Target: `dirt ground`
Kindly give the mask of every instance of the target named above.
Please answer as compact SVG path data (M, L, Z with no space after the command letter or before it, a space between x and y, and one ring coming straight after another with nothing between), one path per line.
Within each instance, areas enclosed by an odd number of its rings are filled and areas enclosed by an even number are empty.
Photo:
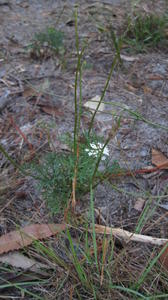
M74 112L74 83L76 64L74 13L74 6L77 1L31 0L27 1L17 0L0 0L0 142L11 157L20 163L32 161L32 150L40 156L47 152L52 150L56 151L59 145L58 137L67 132L73 132ZM116 137L110 144L110 155L112 159L118 161L120 165L130 170L142 169L152 165L152 149L158 149L168 158L168 51L150 51L142 54L128 53L123 49L121 54L126 56L123 60L123 64L116 68L111 80L104 100L113 104L105 108L115 114L120 114L122 109L114 104L122 105L127 109L122 114L121 126ZM157 199L159 203L144 233L164 238L168 237L168 217L166 209L158 206L168 204L166 196L168 189L168 175L167 170L150 174L144 174L134 177L128 176L114 182L110 185L102 184L95 190L95 208L99 209L107 225L111 225L129 230L133 229L140 215L139 211L135 209L135 204L139 198L145 198L149 193L152 197L151 206L156 206ZM86 51L85 58L87 65L83 73L82 87L84 103L93 97L101 94L114 56L114 52L108 39L97 27L113 25L116 30L121 26L126 14L131 11L131 1L109 1L78 1L78 27L80 42L86 37L90 43ZM20 226L36 223L60 222L63 216L52 217L33 180L20 174L0 152L0 235L4 234L16 228L16 224ZM35 33L45 30L49 26L55 27L64 32L65 55L62 62L58 57L53 56L38 58L32 57L27 47L31 42ZM96 125L96 132L106 137L113 122L113 115L99 114ZM167 0L163 1L139 1L139 10L155 11L159 14L167 9ZM140 120L134 120L128 113L129 109L139 113L147 122ZM82 120L83 129L87 126L89 116L84 109L85 116ZM88 197L81 207L87 209ZM149 226L154 223L162 216L157 226ZM128 61L127 56L133 57L133 61ZM53 144L48 144L48 135Z

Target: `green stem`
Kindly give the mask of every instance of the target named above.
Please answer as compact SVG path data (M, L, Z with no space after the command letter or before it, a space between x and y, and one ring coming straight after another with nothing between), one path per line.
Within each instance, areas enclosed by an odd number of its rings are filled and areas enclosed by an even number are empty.
M83 64L82 64L79 71L79 86L80 90L79 101L79 106L78 121L77 136L79 135L80 129L81 116L82 112L82 70Z
M74 98L75 108L75 113L74 130L74 153L76 157L77 155L77 145L78 135L80 123L80 114L81 112L79 110L79 117L78 114L78 101L77 96L78 80L78 76L80 76L80 102L81 100L82 95L81 88L81 75L82 77L81 68L81 58L83 57L84 51L87 45L87 43L84 44L80 53L79 52L79 39L78 34L77 17L77 9L75 12L75 27L76 45L77 55L78 59L77 62L77 66L75 78L75 94Z
M77 63L77 67L75 77L75 92L74 99L75 109L75 113L74 130L74 153L76 156L77 152L77 133L78 117L78 112L77 99L77 95L78 79L78 72L80 68L80 63L79 46L78 32L77 23L77 10L76 8L75 15L75 33L76 47L78 60Z
M92 129L95 117L100 106L103 100L107 89L112 75L114 69L118 60L118 54L116 54L112 63L109 75L108 75L105 86L104 85L104 89L103 91L99 102L96 109L93 114L91 120L91 121L88 132L90 135L90 133Z
M107 146L110 141L110 140L114 138L117 132L119 127L120 127L120 118L117 122L117 123L112 133L110 134L109 135L104 144L101 150L98 158L96 164L92 178L92 186L94 182L94 181L99 165L101 161L104 150L106 146Z
M136 121L141 121L150 125L151 126L158 128L161 128L165 130L168 130L168 127L165 126L157 123L155 123L145 118L139 113L130 109L125 107L124 104L115 103L115 102L102 101L103 104L104 102L104 104L112 106L121 108L123 111L124 112L128 112L129 115L133 117L132 119ZM116 115L109 112L107 112L103 111L105 112L101 112L105 114L114 115L114 116ZM97 102L98 104L98 101L94 100L92 100L92 102Z

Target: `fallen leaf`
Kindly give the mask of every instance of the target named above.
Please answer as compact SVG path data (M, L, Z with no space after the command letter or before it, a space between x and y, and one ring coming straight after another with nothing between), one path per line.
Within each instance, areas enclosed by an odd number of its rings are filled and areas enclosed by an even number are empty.
M152 94L152 89L150 87L146 86L143 87L144 93L145 94Z
M27 86L24 90L23 92L23 96L26 98L30 98L35 97L33 96L39 97L45 93L48 88L49 90L50 84L48 79L46 79L42 84L35 86Z
M139 61L139 58L135 56L132 56L120 55L121 59L129 62L138 61Z
M157 80L156 81L160 80L164 80L165 78L163 76L157 75L154 74L153 76L152 74L146 78L148 79L146 80L155 80L153 81Z
M62 110L61 112L57 107L51 106L40 105L42 104L38 105L40 106L41 110L50 115L55 116L62 116L63 114Z
M155 149L152 149L152 164L156 165L158 168L163 169L168 169L168 158L165 156L159 151Z
M36 88L33 88L29 86L25 88L23 92L23 97L27 99L27 98L31 98L35 96L37 96L41 93L37 91Z
M66 229L66 225L62 224L33 224L17 230L18 231L12 231L0 237L0 254L2 254L10 251L17 250L26 246L30 245L33 241L42 239L47 238L60 232Z
M101 98L101 96L97 95L91 99L84 104L84 107L88 109L93 112L95 111L99 102ZM98 112L100 112L104 111L105 107L105 104L103 103L101 103L99 107Z
M126 84L126 87L128 91L132 92L136 92L137 90L138 89L134 87L130 84Z
M50 149L54 152L59 149L59 150L69 152L71 152L71 148L66 144L60 142L62 141L56 139L56 137L52 136L52 135L51 133L50 140Z
M140 212L141 212L144 206L145 202L145 200L141 198L138 198L136 202L135 201L134 209Z
M168 202L165 204L158 204L158 206L168 211Z
M51 268L49 266L38 262L33 259L31 259L26 256L22 254L17 251L14 251L14 252L6 254L0 256L0 262L9 264L10 265L14 267L19 268L26 270L29 270L33 272L37 272L41 269L47 269Z
M160 255L160 259L159 257L161 263L164 268L168 271L168 242L167 245L166 243L162 249L165 249L161 256Z

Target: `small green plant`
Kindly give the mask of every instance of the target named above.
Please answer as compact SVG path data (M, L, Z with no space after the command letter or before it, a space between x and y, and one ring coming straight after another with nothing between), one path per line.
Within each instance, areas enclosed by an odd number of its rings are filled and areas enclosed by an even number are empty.
M75 158L73 150L73 141L70 137L66 137L66 142L69 147L70 151L67 153L50 153L45 156L42 160L40 164L33 164L32 167L34 175L38 177L39 186L45 199L47 200L49 206L54 213L61 211L66 205L71 196L72 190L72 183L74 175ZM79 155L78 160L78 171L76 181L76 198L78 199L82 197L85 193L89 192L89 184L92 180L93 174L95 173L95 184L99 182L103 175L102 171L100 172L99 168L95 171L97 159L101 154L103 143L101 138L93 134L89 136L87 133L82 136L81 140L78 144L78 151ZM112 173L120 168L117 162L113 162L113 166L108 167L109 163L108 154L108 150L106 147L101 162L101 169L107 170Z
M115 135L120 125L120 119L116 119L116 123L112 129L108 137L105 141L101 138L94 134L93 126L96 114L103 100L110 80L114 69L119 59L119 47L117 48L117 40L115 47L118 49L116 56L115 56L99 102L97 103L97 107L92 115L89 128L87 132L81 132L82 99L82 74L85 63L83 56L87 43L84 41L81 52L79 49L79 41L77 27L77 14L76 16L75 27L76 39L77 61L77 67L75 77L75 89L74 93L75 115L73 136L70 136L66 141L70 149L69 153L52 153L48 155L42 160L41 164L33 168L37 177L44 196L47 200L53 214L63 209L71 198L74 202L88 192L91 182L94 187L101 181L107 172L100 172L100 166L104 170L109 169L110 171L118 167L118 164L112 163L111 169L109 166L108 151L107 146L109 142ZM43 41L46 36L40 35L40 39ZM79 98L78 100L77 91L79 85Z
M126 30L124 34L124 42L132 47L138 52L142 52L148 49L153 47L156 48L166 47L168 44L167 34L168 24L168 17L167 15L159 16L153 14L145 15L140 15L140 14L133 17L129 17L126 26Z
M31 50L31 56L38 57L43 57L47 58L52 55L54 55L63 54L65 49L64 48L63 41L64 35L62 31L56 30L56 29L52 27L48 27L45 32L36 33L32 42L29 46L29 47Z

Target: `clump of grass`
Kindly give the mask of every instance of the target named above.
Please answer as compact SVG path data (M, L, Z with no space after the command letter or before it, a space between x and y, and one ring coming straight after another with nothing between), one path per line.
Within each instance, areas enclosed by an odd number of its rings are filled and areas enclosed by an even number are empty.
M134 48L137 52L141 52L145 51L150 48L159 48L166 47L168 44L167 32L168 26L168 16L166 15L159 16L152 14L145 15L137 14L134 18L130 17L127 22L126 26L126 30L124 34L124 42L128 45Z
M56 29L52 27L49 27L43 32L36 33L32 42L29 46L30 50L31 49L30 53L32 57L41 58L47 58L52 55L56 55L63 54L65 50L64 47L63 41L64 35L62 31L56 30Z
M54 286L54 296L60 299L59 297L66 298L70 293L72 299L129 299L167 299L167 285L168 281L166 275L166 271L160 268L159 258L167 246L160 250L152 250L146 246L134 244L130 242L126 244L117 242L112 233L107 237L105 233L100 236L96 233L94 207L94 194L92 186L90 184L90 208L88 216L83 216L83 222L81 226L81 218L79 225L76 218L69 210L68 218L73 226L67 226L66 232L60 235L58 241L49 242L49 246L38 241L34 242L35 252L39 254L38 257L44 258L53 265L53 274L51 277L50 287ZM42 288L44 292L45 282Z

